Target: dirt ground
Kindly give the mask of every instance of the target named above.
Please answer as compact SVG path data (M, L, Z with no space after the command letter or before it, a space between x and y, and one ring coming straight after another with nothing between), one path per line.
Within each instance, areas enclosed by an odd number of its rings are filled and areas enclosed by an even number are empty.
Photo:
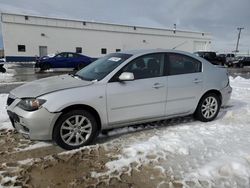
M34 187L38 188L49 187L117 187L125 188L130 187L141 187L146 188L157 187L161 188L174 187L183 187L179 183L160 169L155 168L155 163L153 162L146 166L140 166L135 163L130 167L124 168L122 173L114 172L111 174L105 174L106 170L105 164L109 161L114 160L116 155L120 153L120 148L113 147L108 149L104 144L97 144L72 151L65 151L52 143L47 146L31 149L26 149L38 143L21 138L23 137L21 135L12 130L0 130L0 181L2 186L9 187ZM135 132L127 135L123 135L125 140L127 136L135 136L141 133ZM150 158L154 158L156 156L147 156Z

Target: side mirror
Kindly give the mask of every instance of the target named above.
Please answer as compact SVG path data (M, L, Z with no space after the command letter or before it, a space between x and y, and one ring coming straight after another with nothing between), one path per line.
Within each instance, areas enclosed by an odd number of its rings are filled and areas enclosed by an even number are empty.
M134 74L130 72L124 72L119 76L119 80L122 81L130 81L134 80Z

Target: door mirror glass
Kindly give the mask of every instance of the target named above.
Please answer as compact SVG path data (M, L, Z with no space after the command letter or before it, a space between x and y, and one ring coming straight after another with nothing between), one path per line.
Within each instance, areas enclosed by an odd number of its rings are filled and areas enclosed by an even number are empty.
M122 81L130 81L134 80L134 74L130 72L124 72L119 76L119 80Z

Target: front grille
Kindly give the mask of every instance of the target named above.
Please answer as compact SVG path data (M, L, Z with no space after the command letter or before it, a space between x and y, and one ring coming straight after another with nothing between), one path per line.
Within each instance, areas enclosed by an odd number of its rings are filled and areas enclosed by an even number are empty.
M7 102L7 106L11 105L15 99L8 97Z

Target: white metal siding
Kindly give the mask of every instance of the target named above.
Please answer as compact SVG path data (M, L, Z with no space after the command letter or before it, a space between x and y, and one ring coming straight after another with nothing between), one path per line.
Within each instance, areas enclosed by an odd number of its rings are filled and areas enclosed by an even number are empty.
M177 46L177 49L191 52L199 50L210 49L211 34L207 33L184 31L177 31L174 34L173 30L138 27L137 26L135 31L133 26L118 25L92 22L87 22L84 26L83 21L73 20L68 20L28 16L28 20L25 20L25 15L18 15L2 13L2 20L3 38L6 57L7 56L32 56L39 55L39 46L48 46L48 53L54 53L64 51L73 51L74 53L76 47L82 47L82 53L90 56L97 57L102 56L101 52L101 48L106 48L108 53L113 52L117 49L125 50L147 48L172 48ZM26 52L17 52L17 44L26 45ZM43 32L46 36L41 36ZM200 44L206 44L205 47Z

